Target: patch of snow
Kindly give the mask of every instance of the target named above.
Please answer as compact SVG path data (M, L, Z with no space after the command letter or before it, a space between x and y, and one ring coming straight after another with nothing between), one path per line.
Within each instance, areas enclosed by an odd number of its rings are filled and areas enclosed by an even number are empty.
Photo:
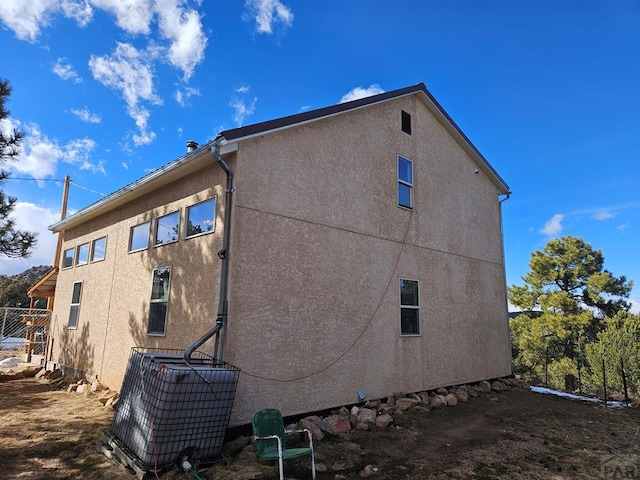
M0 342L0 349L5 350L13 350L22 349L25 343L25 339L21 337L4 337Z
M564 392L542 387L531 386L530 388L532 392L537 393L553 395L574 400L577 400L593 402L603 402L603 400L598 398L590 397ZM626 406L624 402L620 402L609 400L607 402L607 406L613 408L621 408Z
M20 360L16 357L10 357L0 361L0 368L11 368L17 366L20 362Z

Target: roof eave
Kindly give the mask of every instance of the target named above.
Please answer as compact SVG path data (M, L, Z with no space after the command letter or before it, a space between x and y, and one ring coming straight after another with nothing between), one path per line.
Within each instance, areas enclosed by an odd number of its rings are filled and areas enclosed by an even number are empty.
M177 177L182 176L191 170L195 170L208 161L206 153L210 150L212 142L208 142L197 149L159 168L139 179L108 195L100 200L65 218L47 227L53 232L60 232L79 224L133 200L158 187L167 184Z

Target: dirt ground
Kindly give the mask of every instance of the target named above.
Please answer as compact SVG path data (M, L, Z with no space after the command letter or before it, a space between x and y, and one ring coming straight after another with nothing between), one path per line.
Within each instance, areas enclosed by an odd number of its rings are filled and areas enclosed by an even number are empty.
M457 406L426 412L411 410L394 417L394 423L387 428L368 431L356 430L315 443L319 480L384 479L554 479L640 478L640 467L628 464L640 460L640 408L609 410L600 405L538 394L517 388L504 392L481 395ZM109 427L114 410L102 407L94 397L88 398L39 383L32 378L0 383L0 479L88 479L135 480L133 476L96 451L96 442ZM220 464L199 473L204 480L244 480L252 478L276 478L277 470L240 459L230 465ZM307 479L311 478L308 459L285 462L287 479ZM163 480L195 478L175 471L160 475ZM259 470L264 476L252 476Z

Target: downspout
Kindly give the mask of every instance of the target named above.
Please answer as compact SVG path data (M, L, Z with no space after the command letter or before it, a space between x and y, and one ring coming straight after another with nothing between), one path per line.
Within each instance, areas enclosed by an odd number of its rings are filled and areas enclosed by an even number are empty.
M503 262L503 282L505 286L505 305L507 324L507 333L508 349L510 361L510 371L513 375L512 341L510 327L510 323L508 303L507 285L506 276L506 258L504 242L504 231L502 215L502 204L510 198L512 192L508 191L503 199L498 200L499 206L500 224L501 242Z
M222 158L219 151L219 142L215 141L211 150L213 157L225 172L227 180L226 184L225 207L225 211L223 231L223 240L222 249L218 251L217 255L222 261L221 268L218 310L215 326L202 337L186 349L184 356L185 360L190 363L192 353L213 336L216 336L214 347L214 359L223 360L224 354L225 341L228 309L228 273L229 251L231 218L232 200L234 190L233 185L233 172Z

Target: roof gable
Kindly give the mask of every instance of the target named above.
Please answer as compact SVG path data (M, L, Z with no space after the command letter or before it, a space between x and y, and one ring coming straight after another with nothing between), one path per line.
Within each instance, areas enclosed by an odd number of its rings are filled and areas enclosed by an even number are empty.
M216 144L223 145L221 150L223 154L234 150L233 146L242 141L258 135L262 135L326 118L409 95L417 95L429 110L474 160L482 171L489 177L496 186L500 194L509 194L509 187L427 89L424 83L418 84L347 102L224 131L220 132L215 139L202 145L194 151L180 157L68 217L50 226L51 231L60 231L83 222L120 206L199 168L207 161L206 152Z

